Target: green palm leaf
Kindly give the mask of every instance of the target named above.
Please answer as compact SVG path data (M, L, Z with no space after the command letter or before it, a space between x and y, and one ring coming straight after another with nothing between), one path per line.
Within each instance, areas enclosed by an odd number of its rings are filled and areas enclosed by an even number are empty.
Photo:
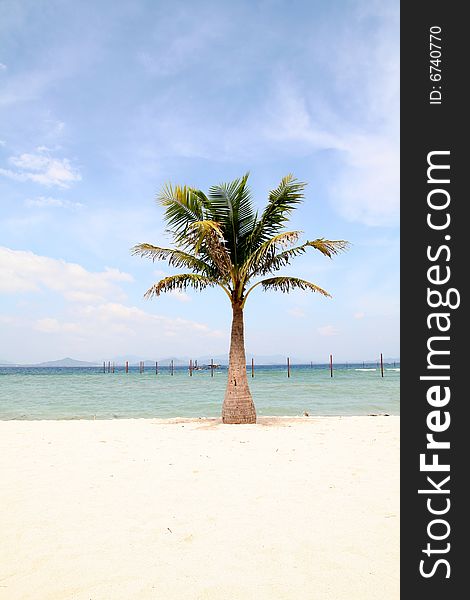
M244 259L247 236L253 231L256 217L251 200L251 193L247 185L248 173L241 178L228 183L212 186L209 191L210 212L211 218L223 228L226 245L230 253L232 263L237 267Z
M297 242L302 232L300 231L290 231L281 233L264 242L259 248L249 255L240 272L248 279L255 275L264 274L270 270L269 266L273 261L280 249Z
M209 287L213 287L221 284L215 279L198 274L188 273L166 277L153 285L144 293L144 298L149 299L162 293L169 292L177 290L182 291L190 287L199 291Z
M167 184L163 188L157 199L166 209L165 214L165 219L174 238L176 243L183 243L188 227L193 223L205 219L204 200L191 188L187 186L183 186Z
M305 280L294 277L286 277L275 277L263 280L259 284L263 287L263 291L274 290L280 291L284 293L288 293L294 289L307 290L313 291L330 298L332 296L325 290L315 284L312 283Z
M209 264L197 257L181 250L169 248L164 248L145 243L135 245L131 250L131 255L137 255L151 259L154 263L157 260L167 260L169 265L177 268L186 267L192 269L197 272L207 275L211 275L213 270Z
M293 258L306 252L310 247L320 251L324 255L330 258L343 251L347 250L349 243L343 240L328 240L322 238L306 242L298 246L287 249L278 254L267 256L265 261L260 264L254 275L263 275L270 272L276 271L289 264Z
M278 187L270 192L268 203L256 224L253 230L250 241L252 250L256 249L259 245L273 237L280 231L289 219L290 214L298 204L302 202L304 197L304 190L307 184L299 181L291 174L283 177Z

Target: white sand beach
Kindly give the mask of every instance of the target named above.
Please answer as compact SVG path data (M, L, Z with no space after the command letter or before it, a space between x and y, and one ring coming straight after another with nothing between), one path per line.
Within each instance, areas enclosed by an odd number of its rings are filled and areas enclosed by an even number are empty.
M388 600L399 599L399 417L308 417L302 418L261 418L257 425L223 425L216 419L65 421L0 421L0 599L5 600Z

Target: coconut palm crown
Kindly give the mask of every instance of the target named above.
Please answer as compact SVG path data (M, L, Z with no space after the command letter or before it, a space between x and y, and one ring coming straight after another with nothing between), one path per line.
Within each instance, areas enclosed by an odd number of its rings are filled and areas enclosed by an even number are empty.
M278 187L270 192L267 205L261 213L254 209L247 174L239 179L211 187L207 195L202 191L191 187L167 184L156 199L165 207L165 219L175 247L166 248L144 243L133 246L131 253L154 260L165 260L173 267L186 269L191 272L177 274L163 278L148 289L144 297L151 298L165 292L190 288L198 290L217 286L225 292L232 305L232 323L227 386L222 411L222 420L226 423L256 423L256 412L247 381L243 313L247 298L258 285L265 291L276 290L287 292L296 289L313 291L329 298L329 293L314 283L295 277L273 275L295 258L312 248L330 258L347 247L347 241L321 238L300 243L301 231L284 231L291 212L303 201L305 184L290 175L283 178Z

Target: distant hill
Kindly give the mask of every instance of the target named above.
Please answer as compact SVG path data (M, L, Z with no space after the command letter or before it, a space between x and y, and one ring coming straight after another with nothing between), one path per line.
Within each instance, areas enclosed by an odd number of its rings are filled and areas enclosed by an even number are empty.
M170 366L172 359L174 366L188 366L190 357L168 357L162 358L157 356L155 360L146 359L146 360L135 355L125 355L123 356L116 356L110 361L117 366L123 366L127 360L130 366L134 367L139 365L139 361L143 360L146 367L154 367L156 359L160 367ZM0 361L0 367L6 368L11 367L95 367L103 365L103 361L99 361L91 362L78 360L68 357L58 360L32 364L13 363L9 361ZM255 365L285 365L288 357L280 355L257 355L247 352L246 355L247 364L251 364L251 359L254 358ZM209 365L212 358L215 364L226 366L228 365L228 354L223 354L217 355L213 355L197 356L193 357L193 364L196 359L198 365ZM370 359L368 360L364 361L360 360L338 361L334 364L360 364L362 363L376 365L379 358ZM300 364L310 364L310 361L291 355L290 360L291 365ZM400 359L396 358L384 357L384 364L400 363ZM313 364L328 364L325 359L324 363L317 361L313 361ZM108 359L104 363L108 364Z
M49 361L36 364L30 366L43 367L91 367L98 366L98 363L82 361L77 360L67 357L62 359L53 361Z

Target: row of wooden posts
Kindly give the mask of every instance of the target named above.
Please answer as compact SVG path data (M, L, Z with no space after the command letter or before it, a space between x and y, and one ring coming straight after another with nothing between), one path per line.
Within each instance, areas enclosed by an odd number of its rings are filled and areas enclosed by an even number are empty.
M107 366L105 360L103 363L103 372L114 373L115 371L115 363L108 361ZM189 360L189 375L192 376L193 370L198 369L197 361ZM333 377L334 368L333 367L333 355L330 353L329 360L330 377ZM384 377L384 369L383 356L381 352L380 357L380 365L381 377ZM288 356L287 361L287 377L290 378L291 372L291 366L290 359ZM145 365L144 361L139 361L139 373L144 373L145 369ZM254 377L255 373L255 367L254 360L252 357L251 362L251 377ZM171 375L174 375L174 362L172 359L169 367ZM214 362L211 358L210 371L211 369L211 377L214 377ZM125 372L129 373L129 362L125 361ZM155 374L158 375L158 363L156 360L155 365ZM313 368L313 363L311 363L311 367Z

